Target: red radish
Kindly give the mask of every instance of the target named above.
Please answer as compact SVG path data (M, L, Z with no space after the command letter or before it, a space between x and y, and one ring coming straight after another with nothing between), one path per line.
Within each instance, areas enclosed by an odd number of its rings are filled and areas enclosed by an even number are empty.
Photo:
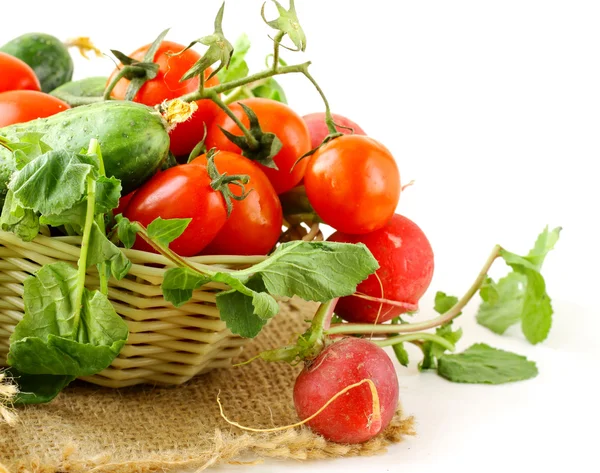
M319 356L306 365L296 380L294 388L294 403L299 417L303 420L313 415L339 393L348 387L369 379L375 387L375 397L369 384L365 383L350 389L332 402L321 412L306 423L311 429L331 441L339 443L362 443L375 436L387 427L394 415L398 403L399 389L397 376L393 364L383 349L367 340L349 337L332 344L322 351Z
M311 149L313 149L320 145L329 132L325 119L325 112L317 112L302 116L307 125L310 133L311 143ZM339 114L331 114L336 125L342 125L336 127L338 131L344 134L348 134L367 135L360 126L351 120ZM344 127L348 127L354 129L352 130Z
M352 243L363 243L367 246L379 263L380 267L376 272L358 285L357 292L373 297L407 303L415 308L419 300L428 288L433 276L434 264L434 256L430 243L421 229L409 219L396 213L386 226L372 233L360 235L353 235L337 232L329 237L329 241ZM336 314L348 321L363 323L385 322L409 310L408 308L364 299L354 296L347 296L340 299L336 308Z

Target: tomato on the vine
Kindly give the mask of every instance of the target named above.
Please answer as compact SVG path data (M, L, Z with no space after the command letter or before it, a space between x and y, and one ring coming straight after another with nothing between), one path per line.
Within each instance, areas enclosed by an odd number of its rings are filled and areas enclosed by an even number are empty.
M313 149L319 146L330 132L325 121L326 116L325 112L317 112L303 116L304 121L307 123L311 138L311 146ZM332 117L336 126L337 131L344 134L366 135L363 129L353 121L339 114L332 113Z
M146 226L158 217L165 219L180 218L192 218L191 222L181 236L174 240L170 245L170 249L183 256L192 256L198 254L217 234L226 222L227 216L227 208L225 199L221 193L211 187L211 180L206 166L199 164L186 164L173 167L158 173L149 181L137 190L123 211L123 215L132 221L136 221ZM155 251L139 236L133 248L145 251Z
M68 104L57 98L46 93L30 90L15 90L0 93L0 127L27 122L39 118L45 118L70 108Z
M230 175L240 174L249 176L249 182L245 187L246 192L249 192L244 200L233 202L233 209L225 224L214 239L202 252L204 254L263 255L268 253L274 246L280 237L282 226L282 211L281 204L273 187L265 174L258 165L241 155L224 151L215 153L214 162L218 171ZM192 164L206 165L207 161L206 155L202 155L194 160ZM230 184L229 187L234 195L240 196L242 192L241 187Z
M432 280L434 268L434 254L428 239L418 225L402 215L395 214L387 225L372 233L361 235L352 235L336 232L327 239L330 241L348 243L364 243L379 263L380 268L357 286L357 292L376 298L385 299L405 303L405 307L373 301L353 296L347 296L340 299L336 307L336 314L348 321L363 323L382 323L410 310L415 310L419 300L428 288Z
M160 66L156 77L146 82L134 97L133 101L152 106L159 104L166 100L171 100L198 90L199 80L197 76L180 83L181 78L202 56L191 48L176 56L172 55L183 50L186 46L170 41L163 41L155 54L154 62ZM197 143L204 137L204 123L208 127L218 110L218 106L211 100L205 99L197 101L198 108L189 120L179 124L170 132L171 144L171 150L175 156L183 156L189 154ZM130 82L123 77L116 85L111 93L112 98L123 100ZM147 44L128 56L141 62L151 45ZM218 85L218 78L214 76L205 83L206 87ZM107 83L111 82L114 76L119 72L118 67L112 74ZM209 67L205 72L206 79L213 72Z
M15 90L30 90L41 91L40 83L32 68L23 61L13 56L0 51L0 92Z
M294 167L297 159L310 150L310 135L306 124L301 117L288 106L274 100L262 98L251 98L233 103L230 107L232 111L242 122L244 126L249 127L249 120L240 103L242 103L248 107L256 114L262 131L273 133L278 137L282 144L282 149L272 158L279 169L275 169L260 165L278 194L282 194L297 185L301 180L307 165L307 160L302 160ZM235 135L242 135L241 131L235 122L223 111L219 111L208 131L206 142L207 148L215 147L219 150L241 153L240 148L229 140L221 130L221 128Z
M400 175L397 164L389 151L381 144L372 138L356 135L344 135L324 145L311 157L307 166L304 181L307 196L315 211L323 221L337 230L352 234L360 234L372 232L386 225L393 215L399 200L401 190Z

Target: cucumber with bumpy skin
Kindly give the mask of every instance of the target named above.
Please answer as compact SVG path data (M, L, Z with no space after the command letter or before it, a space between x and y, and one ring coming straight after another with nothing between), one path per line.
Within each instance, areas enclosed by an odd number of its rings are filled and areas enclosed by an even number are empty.
M108 78L106 77L90 77L75 81L68 82L49 93L74 107L97 102L102 99Z
M43 92L49 92L59 86L71 80L74 68L74 64L71 56L66 46L57 38L51 35L43 33L27 33L12 40L0 47L0 51L7 53L20 59L29 65L34 71L40 82L41 86Z
M78 152L86 148L91 138L97 138L101 147L105 169L107 176L114 176L121 180L124 195L136 189L154 175L168 154L170 142L164 119L153 109L144 105L126 101L107 101L73 108L47 118L38 119L26 123L0 128L0 136L11 142L18 142L21 135L29 133L43 133L42 141L55 150L62 149ZM11 152L0 146L0 206L4 201L8 182L15 169L15 161Z

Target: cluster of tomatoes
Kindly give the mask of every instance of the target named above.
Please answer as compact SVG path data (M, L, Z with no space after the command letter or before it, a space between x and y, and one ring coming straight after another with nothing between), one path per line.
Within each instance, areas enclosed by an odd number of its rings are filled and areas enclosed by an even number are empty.
M42 92L40 82L33 69L23 61L4 52L0 52L0 100L0 128L6 126L18 123L23 123L38 118L42 118L50 116L70 108L68 104L49 94Z

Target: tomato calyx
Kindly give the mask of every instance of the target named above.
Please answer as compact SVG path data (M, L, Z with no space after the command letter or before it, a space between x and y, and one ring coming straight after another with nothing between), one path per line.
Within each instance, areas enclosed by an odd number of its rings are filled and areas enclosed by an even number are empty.
M193 41L183 50L178 53L172 54L173 57L181 54L193 46L198 43L208 46L208 50L204 54L181 78L180 82L193 78L200 75L201 88L203 88L203 80L205 71L214 64L219 62L219 66L214 69L206 79L208 80L215 76L221 69L228 67L234 51L232 44L226 39L223 32L222 25L225 3L223 3L217 14L214 24L215 31L212 35L202 37Z
M265 18L265 6L266 2L262 4L261 15L266 24L272 28L278 30L279 32L276 39L273 40L277 43L280 42L284 35L287 35L296 48L294 51L305 51L306 47L306 37L297 17L294 0L290 0L290 7L287 11L277 0L273 0L277 8L280 17L270 21ZM274 67L277 67L277 61L275 61ZM292 49L286 47L286 49Z
M254 139L256 143L252 143L246 135L235 135L222 127L218 127L228 139L242 150L242 155L266 167L279 170L273 158L279 153L283 145L275 133L268 132L264 132L261 127L258 119L253 110L243 103L238 102L246 114L249 120L249 125L248 132Z
M159 65L153 62L155 55L163 40L170 29L166 29L157 37L145 54L143 60L139 61L132 58L117 50L110 50L121 63L123 67L106 88L103 99L108 100L112 91L118 82L124 78L130 80L124 99L129 101L133 100L143 85L149 80L156 78L159 70Z
M245 188L245 184L248 184L250 179L248 175L243 175L239 174L233 175L229 175L226 173L219 173L214 162L214 160L216 153L214 149L212 149L208 152L207 159L207 171L211 181L210 185L212 189L221 193L225 201L227 210L227 216L229 217L233 209L232 199L238 201L244 200L252 190L246 192ZM234 194L229 187L229 184L235 185L241 188L242 192L239 196Z

